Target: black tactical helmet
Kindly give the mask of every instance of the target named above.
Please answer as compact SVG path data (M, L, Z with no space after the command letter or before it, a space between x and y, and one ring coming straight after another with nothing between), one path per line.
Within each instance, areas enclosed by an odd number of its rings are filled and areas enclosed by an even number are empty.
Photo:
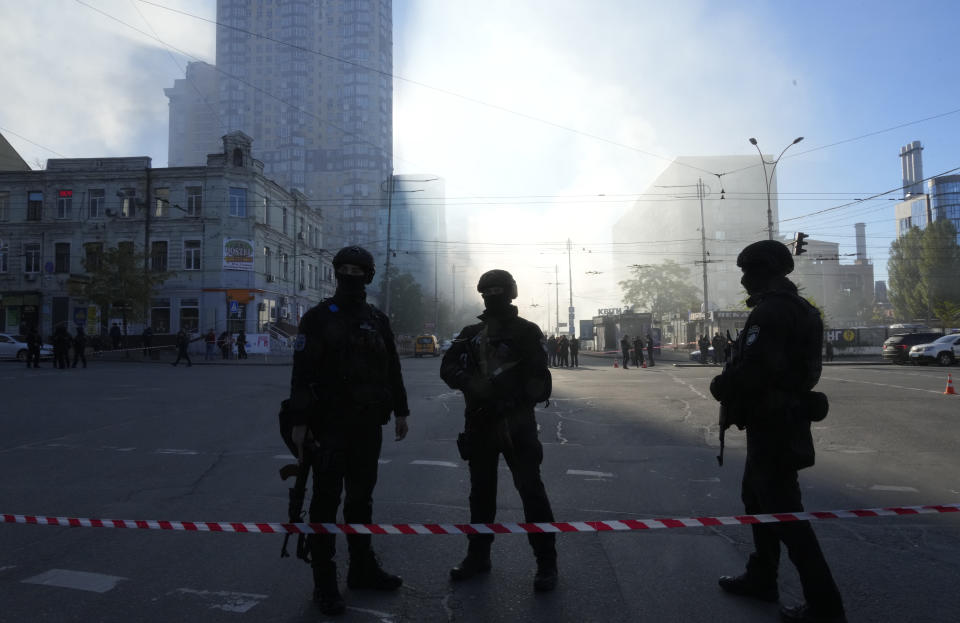
M333 258L333 267L336 272L340 266L348 264L358 266L364 270L367 284L371 283L375 274L375 262L373 256L366 249L356 245L342 248Z
M517 285L511 274L505 270L495 269L487 272L482 275L477 286L477 291L483 294L486 289L493 287L501 287L508 296L512 300L517 298Z
M794 270L794 262L790 251L783 243L773 240L762 240L746 246L737 257L737 265L743 272L770 277L780 277L788 274Z

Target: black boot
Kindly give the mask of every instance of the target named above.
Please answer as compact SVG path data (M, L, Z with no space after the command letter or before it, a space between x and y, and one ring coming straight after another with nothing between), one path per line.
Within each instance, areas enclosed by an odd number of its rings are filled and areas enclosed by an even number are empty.
M558 572L556 558L543 558L537 560L537 571L534 580L534 589L538 592L549 592L556 588L558 581Z
M776 602L779 598L778 588L776 582L764 582L750 576L748 572L738 576L721 576L718 582L720 587L727 592L768 602Z
M317 602L322 613L328 615L342 614L345 610L345 603L339 591L337 583L336 567L334 562L330 561L313 567L314 585L313 599Z
M457 565L450 569L450 576L453 581L461 581L469 579L481 573L488 573L491 568L491 562L488 548L484 551L471 548L466 557Z
M379 561L371 549L357 556L351 555L347 584L350 589L371 589L385 591L395 590L401 586L403 582L402 578L384 571Z

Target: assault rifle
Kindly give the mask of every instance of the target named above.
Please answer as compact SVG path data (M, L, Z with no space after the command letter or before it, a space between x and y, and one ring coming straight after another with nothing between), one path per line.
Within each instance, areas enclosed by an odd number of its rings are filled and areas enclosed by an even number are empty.
M294 486L289 489L288 512L288 523L299 523L303 518L303 510L306 489L311 463L304 447L304 458L297 464L291 464L285 465L279 470L281 479L285 481L292 476L295 476ZM296 550L296 556L305 562L310 563L310 550L307 543L305 534L298 534ZM292 533L285 533L281 554L281 558L290 556L287 550L288 542Z
M727 406L721 401L719 413L719 437L720 447L719 454L716 456L719 466L723 466L725 442L725 431L731 424L728 420Z

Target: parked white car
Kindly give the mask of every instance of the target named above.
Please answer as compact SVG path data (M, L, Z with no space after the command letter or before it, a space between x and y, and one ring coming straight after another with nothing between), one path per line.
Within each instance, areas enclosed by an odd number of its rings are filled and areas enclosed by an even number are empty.
M14 336L0 333L0 359L15 359L26 362L28 345ZM52 346L46 344L42 344L40 356L45 359L52 358L53 354Z
M911 348L909 355L911 362L923 365L930 362L935 362L942 366L946 366L951 365L960 359L960 333L956 333L941 337L930 343L916 345Z

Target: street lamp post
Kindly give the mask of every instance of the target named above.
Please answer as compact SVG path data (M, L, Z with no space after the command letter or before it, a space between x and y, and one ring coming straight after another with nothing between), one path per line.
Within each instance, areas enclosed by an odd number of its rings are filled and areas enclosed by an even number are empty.
M773 225L771 201L771 186L776 167L779 161L787 150L792 146L802 141L804 137L800 136L787 145L776 159L772 161L767 161L759 147L757 140L753 137L749 138L749 142L756 147L760 156L763 167L766 188L767 204L768 239L773 241ZM767 165L773 165L768 176Z

